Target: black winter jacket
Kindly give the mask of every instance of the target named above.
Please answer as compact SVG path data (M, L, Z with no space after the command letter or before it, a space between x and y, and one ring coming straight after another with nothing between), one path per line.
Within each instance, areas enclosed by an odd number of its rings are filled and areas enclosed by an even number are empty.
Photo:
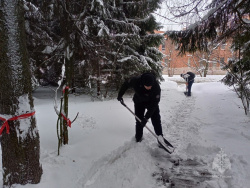
M118 97L122 97L127 90L129 88L133 88L135 93L133 97L134 104L135 103L140 103L146 107L147 109L147 113L145 114L145 118L148 119L151 117L155 110L158 106L159 101L160 103L161 89L159 83L155 80L150 90L146 90L143 84L142 83L141 78L143 75L142 76L134 77L124 82L120 89L119 94L118 92Z
M188 73L184 74L183 78L187 81L185 82L189 82L194 81L195 75L193 72L186 72Z

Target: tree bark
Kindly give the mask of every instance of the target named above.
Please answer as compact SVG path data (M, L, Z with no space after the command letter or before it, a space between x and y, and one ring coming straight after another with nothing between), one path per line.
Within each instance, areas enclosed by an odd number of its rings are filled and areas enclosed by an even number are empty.
M0 116L5 119L29 113L34 111L34 108L32 94L30 66L28 60L28 56L26 48L23 5L22 1L16 0L2 0L0 6L0 37L0 74L2 75L0 81ZM3 185L9 187L14 184L22 184L22 185L30 183L35 184L40 182L42 172L42 168L40 164L40 144L39 133L36 127L36 120L34 115L21 120L8 121L10 129L10 131L8 135L5 128L2 134L2 138L1 142L2 152ZM0 125L3 125L4 121L0 121Z

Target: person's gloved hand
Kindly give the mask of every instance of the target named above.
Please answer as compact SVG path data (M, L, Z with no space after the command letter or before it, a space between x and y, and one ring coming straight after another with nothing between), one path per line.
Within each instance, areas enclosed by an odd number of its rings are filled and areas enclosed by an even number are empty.
M118 96L117 99L119 102L123 103L124 102L122 97Z
M143 126L144 128L147 123L149 121L144 117L141 121L142 128Z

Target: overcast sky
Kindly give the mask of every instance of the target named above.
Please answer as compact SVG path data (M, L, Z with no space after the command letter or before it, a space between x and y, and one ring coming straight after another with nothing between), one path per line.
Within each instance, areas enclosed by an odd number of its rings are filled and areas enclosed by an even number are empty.
M166 4L167 3L163 1L161 5L161 8L157 10L154 14L154 15L159 23L160 22L164 28L160 30L166 31L167 30L182 30L183 28L187 28L189 25L194 23L201 19L202 17L206 15L208 10L206 10L206 7L210 1L211 0L205 0L199 1L195 3L187 3L189 2L189 0L167 1L170 9L177 14L183 13L186 11L191 11L191 13L186 15L187 16L180 17L180 19L178 19L171 14L170 14ZM188 7L185 6L189 4L191 5ZM182 7L180 10L178 6ZM195 11L198 10L198 12ZM195 9L193 8L196 7Z
M175 22L171 22L170 18L173 18L169 16L168 17L168 12L164 5L164 3L162 3L162 8L157 10L154 15L156 17L157 21L161 23L164 28L160 29L163 31L170 30L181 30L183 27L184 26L180 24Z
M163 27L161 30L161 31L174 30L179 30L183 27L181 25L174 23L173 23L166 19L160 16L158 16L155 14L154 14L157 20L157 22L160 22Z

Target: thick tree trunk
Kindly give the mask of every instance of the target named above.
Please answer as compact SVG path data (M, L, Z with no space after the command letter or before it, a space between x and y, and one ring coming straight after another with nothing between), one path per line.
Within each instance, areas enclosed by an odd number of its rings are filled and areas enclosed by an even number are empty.
M22 1L16 0L2 0L0 6L1 6L0 13L0 37L0 74L2 75L0 81L0 117L7 119L29 113L34 112L33 105L30 68L29 66L26 48L23 9ZM38 129L37 131L35 116L32 115L21 120L8 121L10 131L8 135L5 128L2 134L2 141L1 139L2 155L3 181L4 186L10 187L13 184L39 183L42 175L42 168L39 161L40 155L40 143ZM0 121L0 125L3 125L4 121Z

